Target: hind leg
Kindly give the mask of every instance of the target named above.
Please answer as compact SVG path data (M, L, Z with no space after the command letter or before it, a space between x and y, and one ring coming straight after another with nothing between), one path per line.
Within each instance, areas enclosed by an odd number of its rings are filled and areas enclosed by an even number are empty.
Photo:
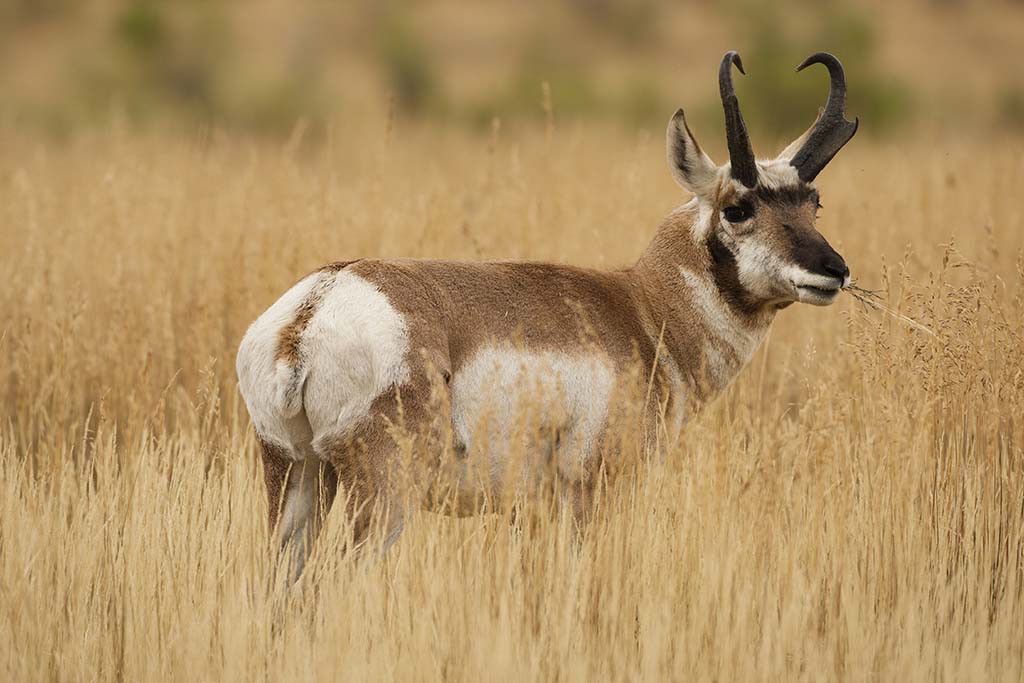
M305 387L305 409L313 435L312 446L319 460L331 464L337 477L339 498L344 509L345 523L351 527L350 547L371 546L383 552L397 540L403 529L408 509L421 506L424 499L424 483L438 470L439 452L451 441L452 423L446 359L423 360L425 354L409 353L411 379L372 398L365 413L361 401L344 397L366 390L361 386L339 388L343 384L329 371L311 372ZM345 355L349 374L359 369L360 354L372 354L375 345L368 349L357 348Z
M261 440L263 454L264 474L268 497L269 529L275 538L281 555L287 557L289 576L293 582L300 576L325 517L331 506L336 490L336 478L332 469L322 463L315 455L294 460L286 450Z
M385 438L367 440L363 438L356 440L350 439L330 441L317 447L317 452L321 459L329 464L336 477L338 497L345 514L345 523L350 525L351 531L348 540L348 548L357 551L368 545L378 548L382 554L398 539L404 527L405 507L401 502L389 477L386 463L390 463L392 450L386 449Z

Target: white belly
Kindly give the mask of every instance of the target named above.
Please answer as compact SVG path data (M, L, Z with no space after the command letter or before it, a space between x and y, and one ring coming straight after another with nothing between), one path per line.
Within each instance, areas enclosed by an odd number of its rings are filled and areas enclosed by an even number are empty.
M490 347L479 350L472 359L455 373L451 385L455 437L466 449L468 464L491 485L502 486L511 477L521 483L532 481L553 464L562 475L572 478L592 454L606 422L616 379L615 368L608 357L594 353L571 354L554 351L527 351L506 347Z

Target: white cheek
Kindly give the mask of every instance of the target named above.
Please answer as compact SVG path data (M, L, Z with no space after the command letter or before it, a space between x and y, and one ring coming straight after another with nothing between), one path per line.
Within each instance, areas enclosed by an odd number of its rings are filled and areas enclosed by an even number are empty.
M786 270L795 267L785 262L774 250L751 236L737 241L734 250L740 282L746 290L758 296L767 297L778 295L781 291L788 290L788 282Z
M782 257L769 247L753 238L738 241L734 249L740 281L747 290L754 294L765 298L795 295L797 286L810 286L829 289L836 287L835 278L814 273Z

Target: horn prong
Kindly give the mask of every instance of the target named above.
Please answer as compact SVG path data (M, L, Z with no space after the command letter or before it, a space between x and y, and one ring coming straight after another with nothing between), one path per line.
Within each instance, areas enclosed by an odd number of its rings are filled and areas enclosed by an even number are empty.
M847 89L844 70L837 57L825 52L817 52L808 57L796 68L797 73L811 65L820 63L826 66L830 75L830 88L827 102L803 146L792 158L790 162L797 170L800 178L805 182L811 182L840 149L851 139L856 132L859 124L859 118L852 122L845 119L845 106Z

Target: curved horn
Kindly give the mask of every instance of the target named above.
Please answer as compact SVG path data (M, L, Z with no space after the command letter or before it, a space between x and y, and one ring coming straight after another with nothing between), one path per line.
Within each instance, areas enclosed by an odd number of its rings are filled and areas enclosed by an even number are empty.
M740 73L746 75L739 55L736 51L730 51L725 54L720 66L719 79L720 91L725 117L727 140L731 164L731 175L748 188L755 187L758 175L753 151L731 79L731 68L734 63Z
M830 75L830 91L825 108L818 118L802 147L790 160L791 165L795 167L801 180L811 182L836 154L854 135L860 122L857 118L852 122L845 119L846 85L844 70L838 59L829 53L817 52L806 59L796 68L798 72L811 65L818 63L823 64L828 68Z

